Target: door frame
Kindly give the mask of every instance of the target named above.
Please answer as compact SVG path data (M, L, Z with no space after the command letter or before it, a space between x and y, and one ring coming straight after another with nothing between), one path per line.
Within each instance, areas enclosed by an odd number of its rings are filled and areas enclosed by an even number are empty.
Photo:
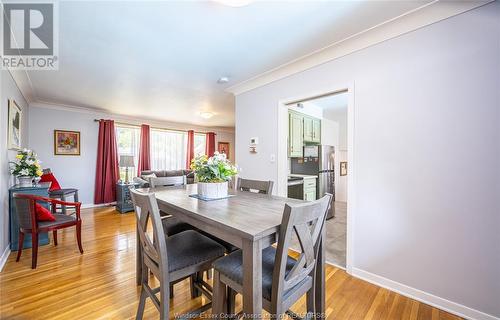
M278 120L277 133L277 187L277 195L287 197L288 153L288 108L287 104L316 97L343 92L348 92L347 121L348 125L347 140L348 147L347 154L348 163L347 188L347 227L346 250L346 268L347 273L352 274L354 258L354 242L355 210L356 206L355 191L355 148L355 87L354 82L348 82L329 86L319 90L300 95L279 100L277 107ZM336 265L337 267L344 268Z

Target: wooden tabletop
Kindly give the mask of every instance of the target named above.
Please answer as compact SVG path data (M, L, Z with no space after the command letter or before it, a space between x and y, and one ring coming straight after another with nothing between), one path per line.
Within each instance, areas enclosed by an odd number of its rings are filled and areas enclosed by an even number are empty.
M216 224L218 228L223 228L229 232L244 238L256 240L274 233L276 233L281 223L283 211L285 203L300 203L304 201L299 200L248 192L229 191L232 196L226 199L207 201L200 200L189 196L197 192L197 187L195 184L175 188L174 187L149 189L155 192L155 196L161 208L169 207L177 211L181 211L187 215L196 215L196 219L200 220L212 225Z

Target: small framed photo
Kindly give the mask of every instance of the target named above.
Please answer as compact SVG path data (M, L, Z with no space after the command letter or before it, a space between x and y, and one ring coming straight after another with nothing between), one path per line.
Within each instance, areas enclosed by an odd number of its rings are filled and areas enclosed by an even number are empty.
M347 174L347 162L340 162L340 176L346 176Z
M222 154L222 153L226 154L227 159L229 159L230 151L230 146L229 142L218 142L218 152Z
M15 101L9 98L8 103L8 149L19 150L21 149L21 142L22 144L21 135L21 129L22 111Z
M54 155L63 155L80 156L80 131L54 130Z

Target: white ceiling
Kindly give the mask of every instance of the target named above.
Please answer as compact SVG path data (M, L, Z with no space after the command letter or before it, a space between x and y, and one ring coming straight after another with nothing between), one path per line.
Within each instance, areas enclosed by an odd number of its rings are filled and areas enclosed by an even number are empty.
M64 1L59 3L59 71L28 71L35 102L45 102L105 110L117 114L211 126L234 126L234 97L223 90L228 87L341 40L421 6L428 1L325 1L255 2L245 7L235 8L208 1L163 2L101 1ZM217 114L210 119L204 119L198 115L202 111L211 111ZM226 84L217 84L217 78L227 75L231 81Z

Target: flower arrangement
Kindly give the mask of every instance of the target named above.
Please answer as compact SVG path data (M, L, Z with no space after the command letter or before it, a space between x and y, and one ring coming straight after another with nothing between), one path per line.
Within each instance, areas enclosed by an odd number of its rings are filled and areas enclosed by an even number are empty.
M31 150L25 149L18 152L16 156L16 161L9 163L13 164L11 171L14 176L21 177L21 176L28 177L38 177L43 174L40 163L42 162L37 159L37 154Z
M225 154L221 154L216 151L213 156L209 158L205 155L200 155L194 158L191 162L190 168L195 172L196 180L203 183L220 183L229 181L232 177L236 175L238 171L236 167L230 163Z

